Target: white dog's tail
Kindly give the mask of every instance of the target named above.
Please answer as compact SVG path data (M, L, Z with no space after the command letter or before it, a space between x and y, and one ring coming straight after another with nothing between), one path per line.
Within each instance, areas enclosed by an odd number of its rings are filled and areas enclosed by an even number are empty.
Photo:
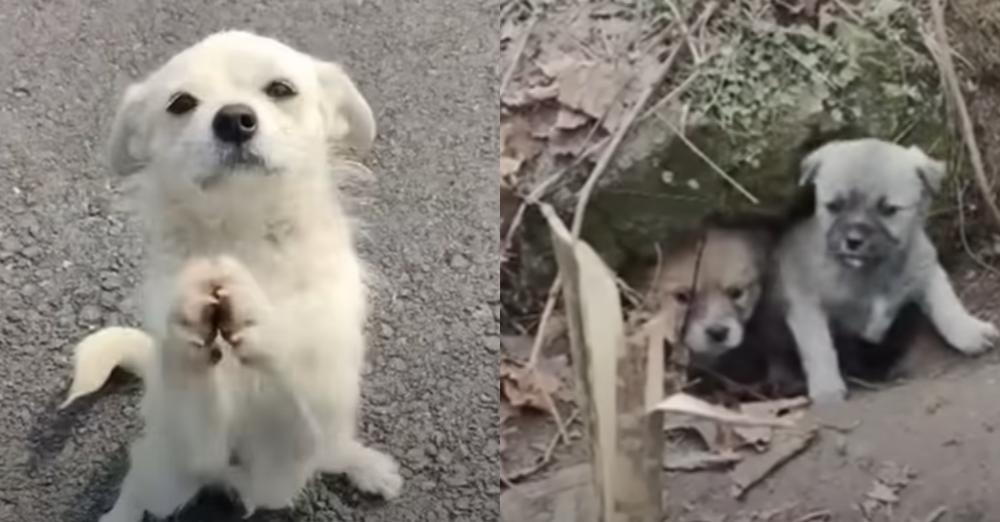
M136 328L116 327L107 327L87 336L75 347L74 360L74 375L67 399L58 408L63 409L80 397L96 391L102 387L116 367L120 367L143 379L147 376L155 357L153 339L146 333Z

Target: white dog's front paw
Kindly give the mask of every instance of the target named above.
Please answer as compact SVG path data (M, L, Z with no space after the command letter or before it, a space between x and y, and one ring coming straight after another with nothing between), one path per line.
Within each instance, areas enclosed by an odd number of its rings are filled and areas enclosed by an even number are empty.
M994 324L969 315L963 321L957 322L946 333L942 332L948 342L957 350L968 355L974 355L982 353L991 348L1000 336L1000 332Z
M399 465L391 456L373 449L366 447L364 457L359 462L348 470L348 476L357 488L365 492L377 494L387 499L396 498L401 492L403 481L399 471Z
M227 257L214 259L199 259L189 262L181 272L178 297L172 320L175 333L189 347L196 358L203 358L213 364L219 362L222 353L214 341L220 336L232 346L234 352L241 360L253 358L255 345L253 338L255 328L267 307L264 294L248 271L237 260Z
M847 388L842 378L838 376L825 376L820 378L810 378L808 384L810 400L815 404L833 404L845 402L847 394Z

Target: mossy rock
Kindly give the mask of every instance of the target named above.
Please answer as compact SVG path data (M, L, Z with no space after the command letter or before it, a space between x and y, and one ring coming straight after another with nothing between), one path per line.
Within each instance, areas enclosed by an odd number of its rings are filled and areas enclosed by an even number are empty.
M905 7L893 9L870 10L865 28L843 20L829 21L823 31L799 27L759 26L731 12L727 16L739 45L704 64L700 78L682 100L692 109L685 135L694 148L674 134L679 115L669 112L640 121L631 129L589 201L582 235L614 270L622 271L631 261L651 259L656 246L698 225L709 214L747 211L781 212L798 192L798 167L804 154L827 140L875 137L920 147L937 159L952 160L959 148L948 127L936 68L923 49L916 31L917 15ZM538 216L528 217L521 245L522 271L519 283L543 292L554 273L546 224ZM555 205L564 218L571 217L575 199L560 196ZM754 204L706 161L706 157L758 200ZM573 194L587 174L583 169L563 192ZM940 235L952 219L945 213L942 224L932 224L933 235Z

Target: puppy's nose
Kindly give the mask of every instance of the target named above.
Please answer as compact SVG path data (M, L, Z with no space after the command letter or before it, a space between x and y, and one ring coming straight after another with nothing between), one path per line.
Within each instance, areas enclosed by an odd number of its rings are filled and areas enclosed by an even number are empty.
M252 138L257 128L257 119L253 109L244 104L232 104L223 106L216 114L212 124L213 130L218 139L226 143L241 144Z
M865 227L858 226L847 231L844 238L844 246L849 251L857 251L864 245L870 233L870 231Z
M705 333L710 340L717 343L725 342L729 333L729 327L722 325L713 325L705 328Z

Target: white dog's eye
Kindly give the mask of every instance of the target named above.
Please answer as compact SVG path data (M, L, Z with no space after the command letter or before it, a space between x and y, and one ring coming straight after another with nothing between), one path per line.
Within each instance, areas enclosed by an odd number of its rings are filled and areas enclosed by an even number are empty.
M198 104L198 100L189 94L187 93L181 92L173 95L170 100L167 109L168 112L175 115L182 115L194 109Z
M290 82L283 80L274 80L265 87L264 92L273 99L282 99L291 97L297 94L295 89Z

